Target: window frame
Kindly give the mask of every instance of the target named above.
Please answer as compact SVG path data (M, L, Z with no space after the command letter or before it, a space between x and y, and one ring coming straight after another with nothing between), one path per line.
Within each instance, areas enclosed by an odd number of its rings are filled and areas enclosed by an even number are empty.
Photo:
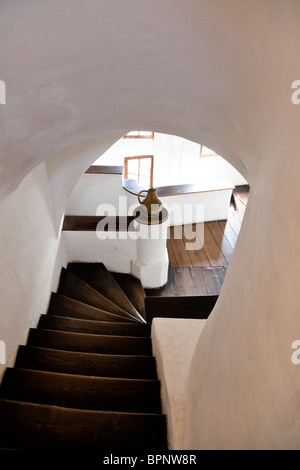
M146 131L129 131L131 132L123 136L124 139L154 139L154 132L150 131L149 130L150 135L141 133ZM131 134L133 132L137 134Z
M137 181L139 185L139 177L142 176L146 176L144 175L140 175L140 160L144 159L146 158L151 159L150 175L150 187L153 187L153 176L154 160L154 156L152 155L139 155L137 156L130 156L124 157L124 179L128 179L128 161L137 160L138 160L138 175L137 173L138 181Z
M213 151L214 150L208 149L212 152L205 154L202 153L203 149L203 147L208 148L200 144L200 156L199 154L200 158L210 157L217 156L219 156Z

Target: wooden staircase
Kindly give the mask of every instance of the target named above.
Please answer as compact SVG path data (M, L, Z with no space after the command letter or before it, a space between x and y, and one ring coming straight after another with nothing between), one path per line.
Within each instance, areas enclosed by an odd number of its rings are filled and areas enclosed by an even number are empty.
M167 450L166 421L161 409L160 394L160 383L157 377L155 360L151 352L150 328L145 319L145 293L139 281L128 275L109 273L103 264L70 263L67 269L62 269L58 292L52 294L47 315L41 315L37 328L30 329L26 345L20 345L14 368L6 368L0 388L0 449L26 449L113 451L149 451L162 452Z

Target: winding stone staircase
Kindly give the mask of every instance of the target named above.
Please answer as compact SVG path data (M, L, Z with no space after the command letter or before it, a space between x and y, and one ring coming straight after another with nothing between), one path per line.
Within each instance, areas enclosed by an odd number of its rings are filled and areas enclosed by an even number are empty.
M29 330L27 344L19 347L15 366L6 368L0 389L0 449L90 450L97 451L167 451L166 420L161 410L160 383L157 377L155 359L152 355L150 328L145 319L145 292L138 280L129 275L109 272L102 263L70 263L67 268L62 269L58 291L52 294L47 315L41 315L37 328Z

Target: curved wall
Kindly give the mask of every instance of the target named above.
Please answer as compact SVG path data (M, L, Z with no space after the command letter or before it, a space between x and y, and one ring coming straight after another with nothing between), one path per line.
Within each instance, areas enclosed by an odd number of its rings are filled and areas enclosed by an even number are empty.
M298 218L299 184L300 108L291 101L291 83L300 77L298 56L300 8L298 0L253 0L249 2L238 0L173 0L89 1L53 0L44 2L12 0L0 6L1 78L6 84L6 105L1 105L0 124L1 164L0 187L3 198L38 164L47 158L52 190L56 229L60 223L64 208L74 183L97 156L88 151L83 158L72 154L71 146L98 137L102 152L120 136L132 129L142 128L180 136L211 148L228 160L251 185L251 194L239 240L227 274L220 298L199 339L190 372L186 448L296 448L300 439L300 415L299 410L300 376L298 368L291 361L291 342L300 335L299 261L298 236L300 225ZM68 147L66 159L60 154ZM107 136L113 133L115 137L109 142Z

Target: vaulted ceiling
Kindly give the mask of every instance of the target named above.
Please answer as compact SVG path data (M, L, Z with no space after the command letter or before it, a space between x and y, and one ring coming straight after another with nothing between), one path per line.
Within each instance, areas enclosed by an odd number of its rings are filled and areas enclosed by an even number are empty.
M55 0L39 2L35 0L12 0L0 3L0 79L5 81L7 92L6 105L0 105L0 197L6 196L34 166L65 148L90 138L140 128L183 136L214 149L229 159L246 178L251 179L252 169L263 150L269 145L269 126L282 126L285 121L277 110L282 101L289 104L290 84L295 78L297 57L291 47L299 38L300 5L298 1L262 0L150 0L86 0Z

